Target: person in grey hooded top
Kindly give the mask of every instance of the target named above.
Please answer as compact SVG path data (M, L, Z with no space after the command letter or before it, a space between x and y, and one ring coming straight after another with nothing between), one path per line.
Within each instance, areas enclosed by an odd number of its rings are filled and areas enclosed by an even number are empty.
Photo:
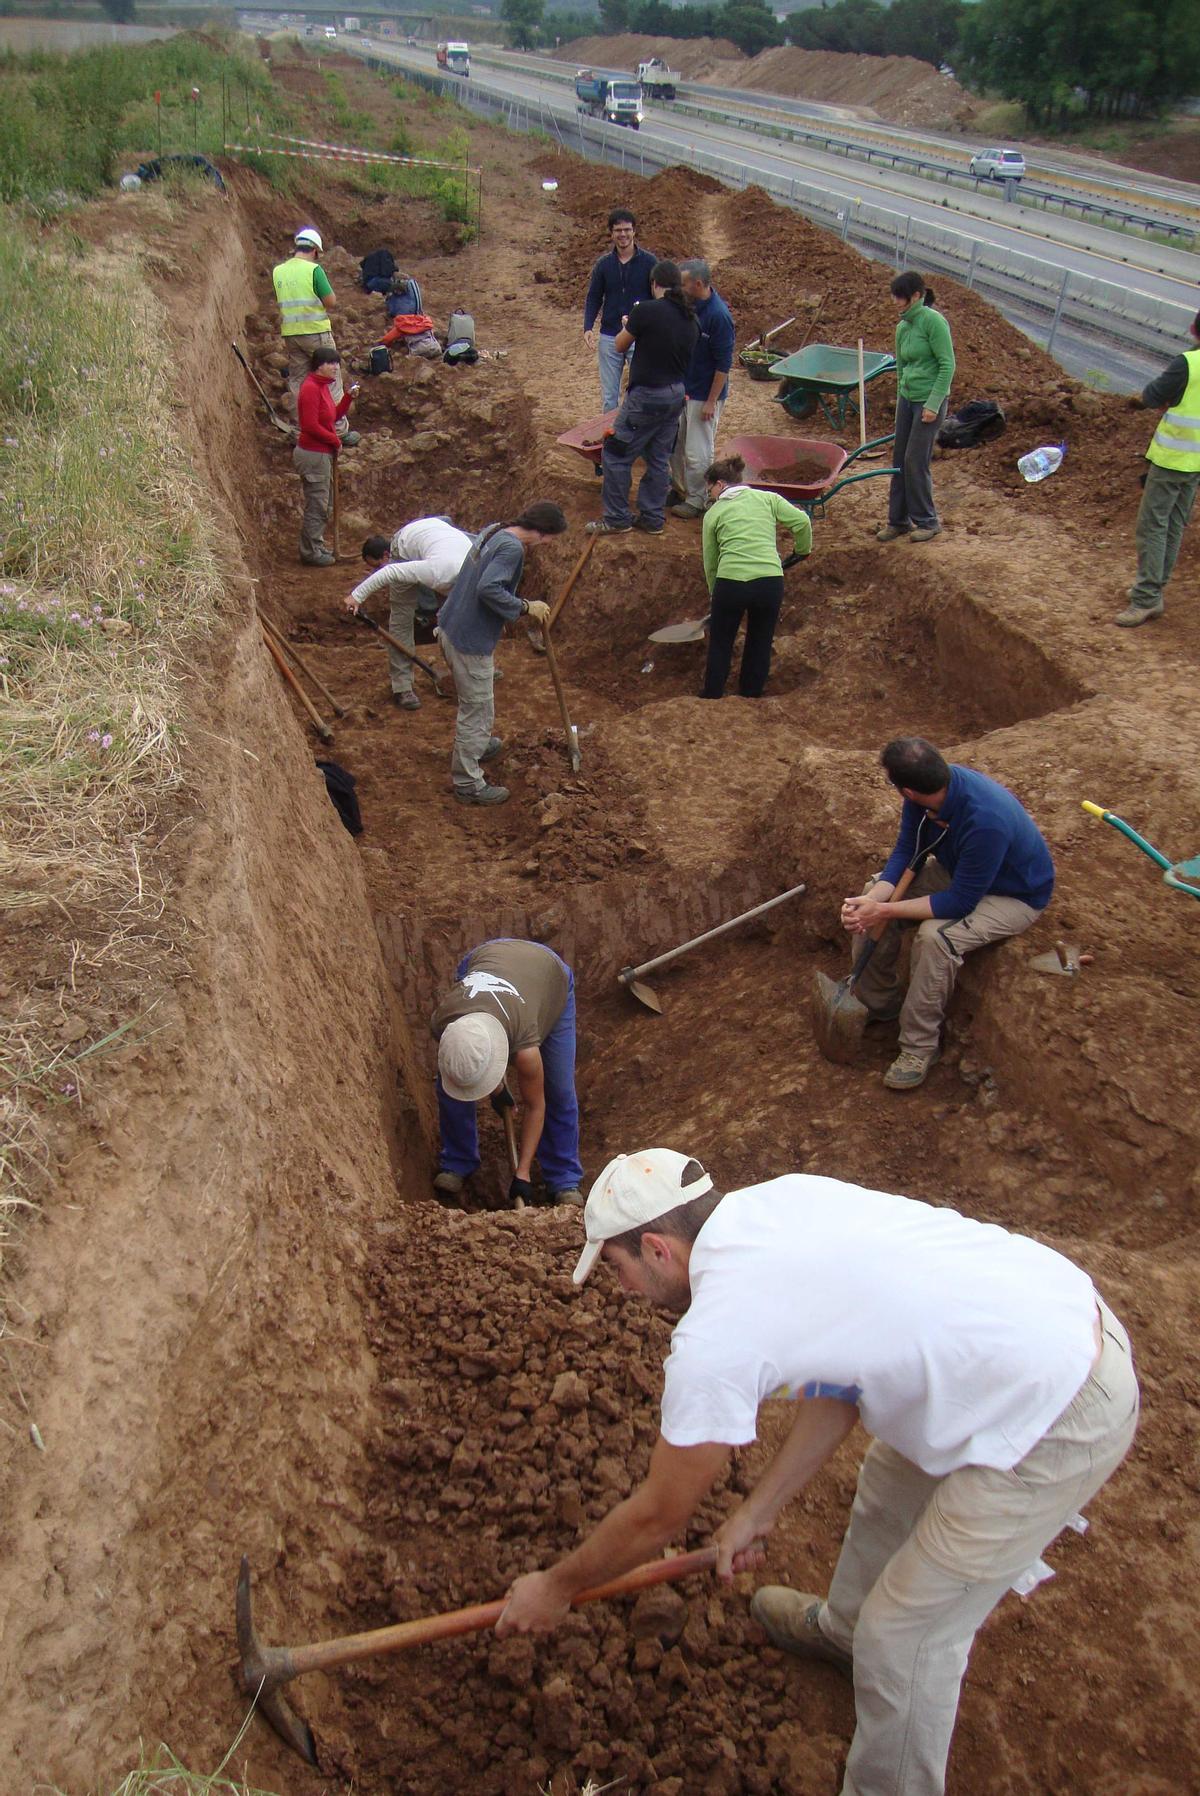
M494 712L494 653L505 623L527 613L544 625L550 608L540 601L524 601L516 592L522 576L526 549L565 531L568 523L559 505L542 500L525 508L511 523L490 525L477 536L438 615L439 640L455 681L458 707L451 773L455 796L462 803L489 805L504 803L510 795L508 789L487 782L480 766L500 752L501 740L491 734Z

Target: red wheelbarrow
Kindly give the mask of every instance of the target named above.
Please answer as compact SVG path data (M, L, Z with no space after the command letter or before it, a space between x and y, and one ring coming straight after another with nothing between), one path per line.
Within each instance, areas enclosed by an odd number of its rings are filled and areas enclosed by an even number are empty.
M845 476L844 471L861 455L893 440L891 432L848 454L839 444L828 441L791 437L737 436L722 445L721 455L740 455L746 465L745 484L777 493L808 512L810 516L823 515L828 500L845 486L876 477L891 476L898 471L892 467L865 469Z
M599 468L604 440L610 434L618 413L616 409L584 421L558 437L556 441L558 445L572 450L591 462L594 468Z

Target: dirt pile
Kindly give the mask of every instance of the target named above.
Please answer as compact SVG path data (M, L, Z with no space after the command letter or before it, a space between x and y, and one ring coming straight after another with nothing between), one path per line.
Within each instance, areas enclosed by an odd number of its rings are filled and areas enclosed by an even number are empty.
M689 80L721 87L731 87L849 107L863 115L907 126L941 128L970 126L981 104L952 78L916 58L895 56L877 57L785 47L770 48L749 59L723 40L685 40L624 34L612 37L584 38L562 47L559 54L562 60L636 70L638 62L657 55Z

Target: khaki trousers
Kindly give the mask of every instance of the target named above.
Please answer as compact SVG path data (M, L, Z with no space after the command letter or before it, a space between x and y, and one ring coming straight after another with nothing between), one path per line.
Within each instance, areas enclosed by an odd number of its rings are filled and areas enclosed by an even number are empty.
M702 416L704 401L688 399L680 419L678 432L670 461L670 472L673 485L684 494L687 502L702 510L706 508L708 499L704 476L714 459L715 439L726 401L716 403L713 417L706 422Z
M316 348L335 347L334 337L329 330L321 333L287 336L283 338L283 345L288 358L287 379L292 417L296 416L298 391L303 381L311 371L311 355ZM344 396L344 385L340 366L330 389L335 408ZM344 436L349 427L348 417L338 419L335 428L338 436Z
M1017 899L989 894L963 919L931 919L918 924L893 923L887 927L854 991L870 1012L884 1017L900 1014L900 1047L928 1057L938 1051L942 1024L965 954L1025 931L1042 913ZM922 897L947 888L951 878L938 861L929 860L904 896ZM901 944L901 929L915 928L907 994L899 1007L900 983L897 967ZM855 957L863 945L863 937L853 936L851 946ZM863 890L868 893L876 882L874 877Z
M1164 588L1171 576L1200 485L1200 474L1164 468L1148 462L1146 482L1137 517L1135 536L1138 559L1137 576L1129 592L1130 605L1140 609L1152 609L1162 604Z
M421 601L437 603L437 595L422 583L404 584L392 581L389 585L390 600L389 631L405 647L415 653L415 623L417 611ZM389 645L388 652L391 691L395 694L402 694L414 690L414 663Z
M479 792L487 783L479 763L479 755L486 750L491 736L494 717L493 681L494 677L494 659L493 655L463 655L441 631L439 642L454 679L458 700L454 746L451 765L452 781L456 791Z
M293 464L302 483L303 513L300 537L300 556L308 561L328 552L324 541L324 531L332 503L333 457L331 453L306 450L296 446L293 451Z
M1139 1396L1128 1337L1121 1324L1101 1301L1102 1350L1097 1364L1080 1391L1034 1448L1009 1472L969 1466L937 1479L878 1441L871 1444L861 1469L851 1518L819 1625L831 1641L852 1652L857 1724L847 1763L841 1796L941 1796L962 1678L976 1631L1012 1585L1105 1482L1128 1451L1136 1430Z

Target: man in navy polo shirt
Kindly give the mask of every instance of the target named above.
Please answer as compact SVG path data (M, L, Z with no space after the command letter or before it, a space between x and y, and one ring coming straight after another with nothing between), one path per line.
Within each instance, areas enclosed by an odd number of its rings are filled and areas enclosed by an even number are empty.
M632 353L632 345L624 352L617 350L615 340L635 305L651 298L650 275L657 259L652 253L636 246L636 216L627 208L616 208L607 216L612 249L594 263L585 302L584 315L584 339L589 349L597 347L596 323L599 318L598 361L603 412L613 411L619 406L622 373Z
M889 861L860 897L849 897L842 906L842 925L859 937L888 925L856 986L856 994L875 1020L900 1019L900 1053L883 1078L893 1091L918 1087L938 1057L941 1026L965 953L1026 931L1049 903L1054 887L1054 866L1045 840L1026 810L1009 790L974 769L948 764L929 741L917 737L892 739L881 752L881 765L904 799L899 832ZM902 997L896 968L901 926L917 924L907 994ZM919 848L933 842L932 855L900 901L891 898L896 882Z
M704 259L694 258L680 263L683 291L691 301L700 332L685 381L686 402L671 460L671 483L683 497L669 508L675 516L691 520L702 516L707 504L705 473L714 460L716 432L728 393L728 377L732 364L736 330L728 307L712 284L711 267Z

